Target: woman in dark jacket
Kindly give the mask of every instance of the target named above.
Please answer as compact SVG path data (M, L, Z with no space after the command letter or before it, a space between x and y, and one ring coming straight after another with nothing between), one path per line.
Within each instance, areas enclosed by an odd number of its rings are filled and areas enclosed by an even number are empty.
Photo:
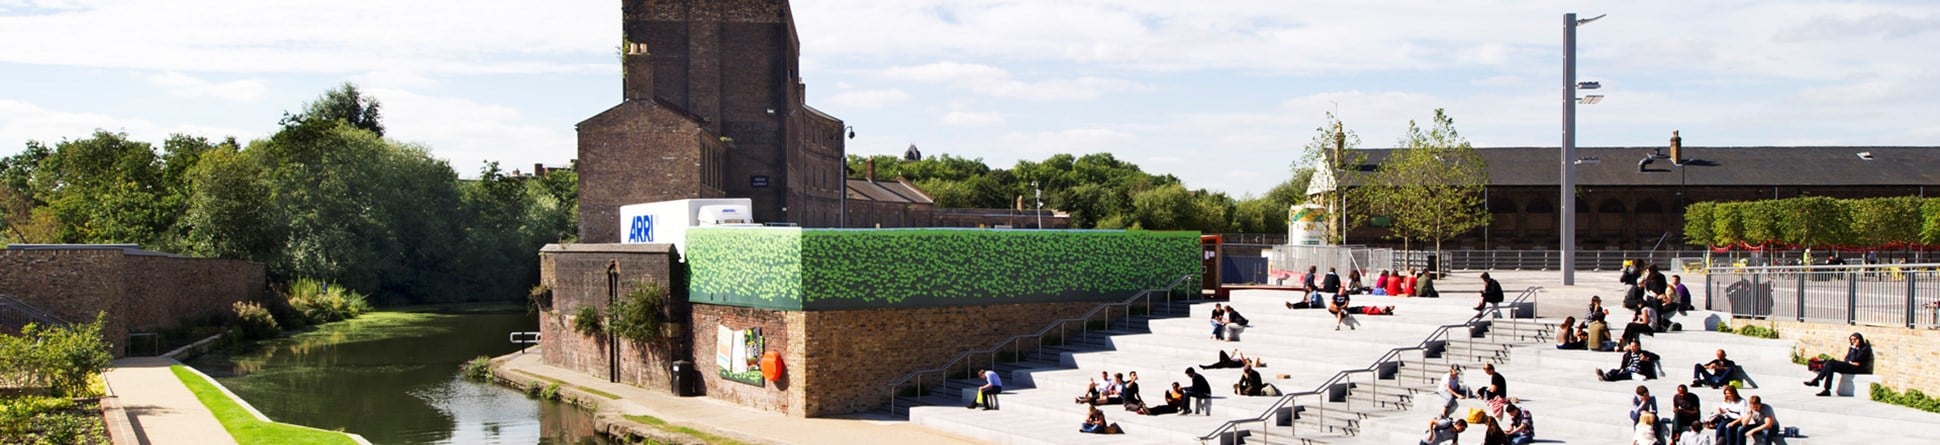
M1803 383L1807 386L1818 386L1823 382L1823 390L1815 395L1823 397L1829 396L1835 373L1858 374L1870 374L1872 362L1872 349L1860 333L1854 332L1849 338L1850 348L1842 361L1827 361L1823 363L1816 377Z

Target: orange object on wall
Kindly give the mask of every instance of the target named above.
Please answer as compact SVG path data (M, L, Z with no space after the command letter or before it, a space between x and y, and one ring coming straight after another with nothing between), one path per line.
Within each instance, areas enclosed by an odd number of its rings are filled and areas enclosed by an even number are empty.
M781 375L783 366L779 353L774 351L765 352L760 360L760 365L762 374L765 379L770 382L776 382Z

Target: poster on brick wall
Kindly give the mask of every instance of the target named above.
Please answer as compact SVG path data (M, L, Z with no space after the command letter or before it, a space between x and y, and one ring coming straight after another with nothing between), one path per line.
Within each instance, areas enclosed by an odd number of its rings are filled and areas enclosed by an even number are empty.
M724 379L756 386L766 387L759 360L765 348L765 342L760 327L737 330L731 329L724 325L717 325L716 346L717 375Z

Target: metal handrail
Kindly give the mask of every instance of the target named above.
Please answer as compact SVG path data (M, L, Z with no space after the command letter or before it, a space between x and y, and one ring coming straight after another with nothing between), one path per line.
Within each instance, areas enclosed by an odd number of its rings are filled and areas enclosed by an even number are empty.
M1042 348L1042 338L1055 329L1061 332L1071 322L1088 322L1101 311L1106 311L1106 322L1109 326L1109 309L1113 307L1125 307L1128 319L1130 315L1130 306L1134 300L1145 299L1146 313L1150 315L1151 305L1150 293L1163 291L1167 294L1169 305L1171 291L1196 275L1188 274L1180 277L1164 287L1145 289L1121 302L1104 303L1077 317L1055 320L1036 333L1016 335L1007 338L986 349L968 351L961 353L940 367L912 371L895 381L887 385L889 399L888 412L893 415L898 389L915 379L920 396L922 386L920 378L924 374L941 373L947 378L948 372L972 357L990 354L993 369L997 354L1008 346L1012 348L1014 357L1018 356L1019 341L1026 338L1037 338L1039 343L1038 348ZM1088 336L1088 330L1084 333Z
M1320 395L1352 374L1371 372L1376 372L1382 364L1397 358L1401 352L1425 350L1431 342L1446 336L1450 328L1471 328L1487 314L1493 313L1499 318L1502 308L1498 306L1482 311L1464 323L1439 326L1414 347L1392 348L1367 367L1340 371L1313 390L1285 394L1259 415L1255 417L1230 420L1223 423L1209 434L1198 437L1203 442L1214 440L1220 435L1235 429L1242 423L1261 422L1265 431L1264 425L1278 410L1292 403L1295 397ZM1510 308L1527 300L1532 300L1535 294L1540 293L1543 288L1538 286L1532 286L1525 289L1514 299L1509 302Z
M37 323L44 327L61 326L71 323L54 314L4 295L0 295L0 321L7 323L16 323L23 326L28 323Z

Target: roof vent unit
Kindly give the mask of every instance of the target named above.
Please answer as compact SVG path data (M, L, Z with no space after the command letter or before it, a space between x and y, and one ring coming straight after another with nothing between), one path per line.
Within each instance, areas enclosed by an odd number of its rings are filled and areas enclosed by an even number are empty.
M1874 159L1873 153L1869 151L1867 152L1861 152L1857 153L1858 157L1864 160L1869 160L1869 161Z

